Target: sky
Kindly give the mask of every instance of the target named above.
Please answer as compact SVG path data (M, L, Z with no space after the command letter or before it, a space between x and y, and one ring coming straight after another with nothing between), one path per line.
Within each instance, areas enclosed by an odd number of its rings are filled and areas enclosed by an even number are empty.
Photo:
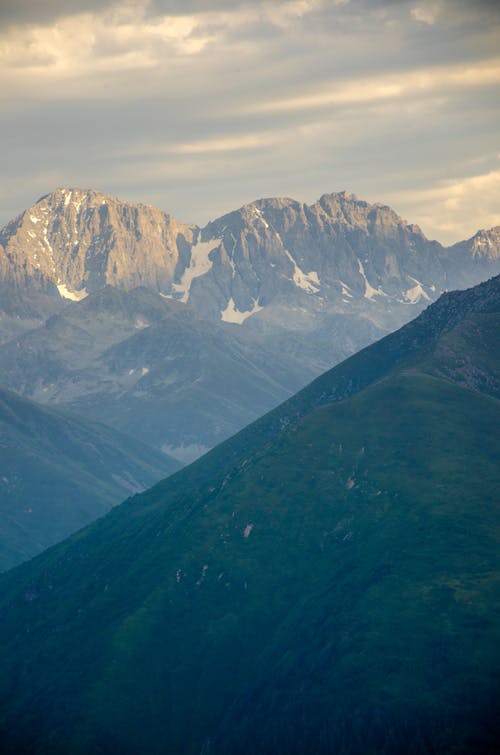
M94 188L129 201L154 204L180 220L202 224L256 198L285 195L311 204L324 193L346 190L368 201L388 204L427 235L447 244L472 236L478 229L500 225L500 3L492 0L198 0L0 0L0 227L56 187Z

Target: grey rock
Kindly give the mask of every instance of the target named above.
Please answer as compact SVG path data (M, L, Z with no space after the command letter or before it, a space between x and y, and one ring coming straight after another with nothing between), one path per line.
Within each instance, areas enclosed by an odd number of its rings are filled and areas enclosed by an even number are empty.
M368 203L347 192L325 194L312 206L287 198L260 199L211 222L204 227L181 223L154 207L123 202L95 191L58 188L0 231L0 330L4 344L0 350L0 364L7 386L39 401L64 406L101 418L187 460L231 434L333 365L415 317L446 290L474 285L500 272L500 228L480 232L468 240L447 248L427 239L417 226L409 224L386 205Z

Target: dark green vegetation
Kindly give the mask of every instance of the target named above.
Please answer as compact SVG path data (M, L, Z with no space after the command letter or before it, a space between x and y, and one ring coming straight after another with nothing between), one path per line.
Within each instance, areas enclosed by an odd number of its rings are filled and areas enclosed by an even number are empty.
M186 469L113 510L108 516L0 579L1 611L0 727L5 752L68 753L392 753L496 753L499 735L500 619L499 402L498 398L500 278L470 290L444 296L417 320L331 370L286 403Z
M132 492L142 490L180 467L176 461L135 440L101 425L40 406L4 389L0 389L0 570L6 569L34 555L105 513Z

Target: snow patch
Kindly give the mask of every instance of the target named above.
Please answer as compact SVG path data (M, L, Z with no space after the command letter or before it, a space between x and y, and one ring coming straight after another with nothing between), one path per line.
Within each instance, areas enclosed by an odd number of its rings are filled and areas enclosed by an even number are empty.
M68 193L64 193L64 205L65 207L69 205L70 201L71 201L72 193L70 190Z
M58 291L61 297L75 301L80 301L87 297L88 293L85 288L78 291L72 291L67 288L65 284L57 284Z
M423 288L421 283L415 278L411 278L415 283L416 285L406 290L403 295L405 300L413 304L418 303L422 298L430 302L430 298L427 294Z
M35 224L39 222L40 222L40 218L37 217L33 215L30 215L30 219L34 225Z
M341 292L342 296L346 296L350 298L353 296L348 286L343 281L339 280L339 282L341 286Z
M376 289L371 286L367 279L364 269L363 263L359 259L358 262L359 271L363 278L365 283L365 287L364 298L372 301L374 296L386 296L385 292L380 289Z
M315 293L319 292L320 282L317 272L313 271L305 273L301 270L288 250L284 248L285 253L294 266L293 279L295 285L309 293Z
M179 446L175 446L167 444L163 444L161 448L163 452L185 464L190 463L204 454L209 451L209 447L201 444L192 443L194 444L183 444Z
M268 230L269 226L267 222L263 216L262 213L259 208L258 208L254 206L253 209L254 213L258 216L265 227Z
M233 297L232 296L229 300L225 310L221 312L221 319L226 322L237 324L242 324L244 321L257 312L262 310L264 308L258 304L258 299L253 300L253 306L251 310L245 311L240 311L236 309Z
M49 220L46 217L43 233L43 239L48 250L49 251L50 259L52 263L52 271L55 272L55 266L53 256L53 249L48 239L47 233ZM65 298L71 298L70 296Z
M212 262L209 258L209 254L221 244L220 239L213 239L206 242L197 242L191 249L191 257L189 267L186 268L182 276L179 284L172 284L173 290L178 293L182 293L180 300L183 302L187 302L189 298L191 285L193 280L206 274L212 268Z
M141 376L144 376L148 374L150 370L149 369L148 367L142 367L141 372Z
M111 476L116 484L128 491L134 493L140 493L145 489L143 485L130 475L128 471L124 471L120 474L112 473Z

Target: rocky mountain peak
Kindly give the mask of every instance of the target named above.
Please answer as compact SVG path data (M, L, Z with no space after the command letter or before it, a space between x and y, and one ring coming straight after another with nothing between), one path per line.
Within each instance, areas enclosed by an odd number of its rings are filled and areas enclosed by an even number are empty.
M471 250L474 257L486 258L491 260L500 259L500 225L487 230L480 230L474 235L470 241Z
M20 284L27 278L56 285L62 297L78 300L107 284L129 288L140 285L146 285L157 290L169 287L178 259L178 237L192 241L194 227L179 223L162 211L152 206L125 202L93 190L59 188L37 201L35 205L6 226L0 233L0 243L10 264L9 274Z
M366 202L348 191L324 194L311 206L288 197L265 198L256 200L207 224L204 228L181 223L154 206L128 203L94 190L61 187L43 198L0 231L0 282L49 290L76 301L108 284L127 291L140 285L193 306L203 317L259 327L265 319L289 327L291 323L302 329L326 314L346 314L358 309L377 327L386 328L385 317L392 307L405 312L395 325L416 314L407 309L434 300L441 290L471 285L497 272L494 264L500 259L500 229L479 232L474 238L448 249L426 238L418 226L409 224L386 204Z

